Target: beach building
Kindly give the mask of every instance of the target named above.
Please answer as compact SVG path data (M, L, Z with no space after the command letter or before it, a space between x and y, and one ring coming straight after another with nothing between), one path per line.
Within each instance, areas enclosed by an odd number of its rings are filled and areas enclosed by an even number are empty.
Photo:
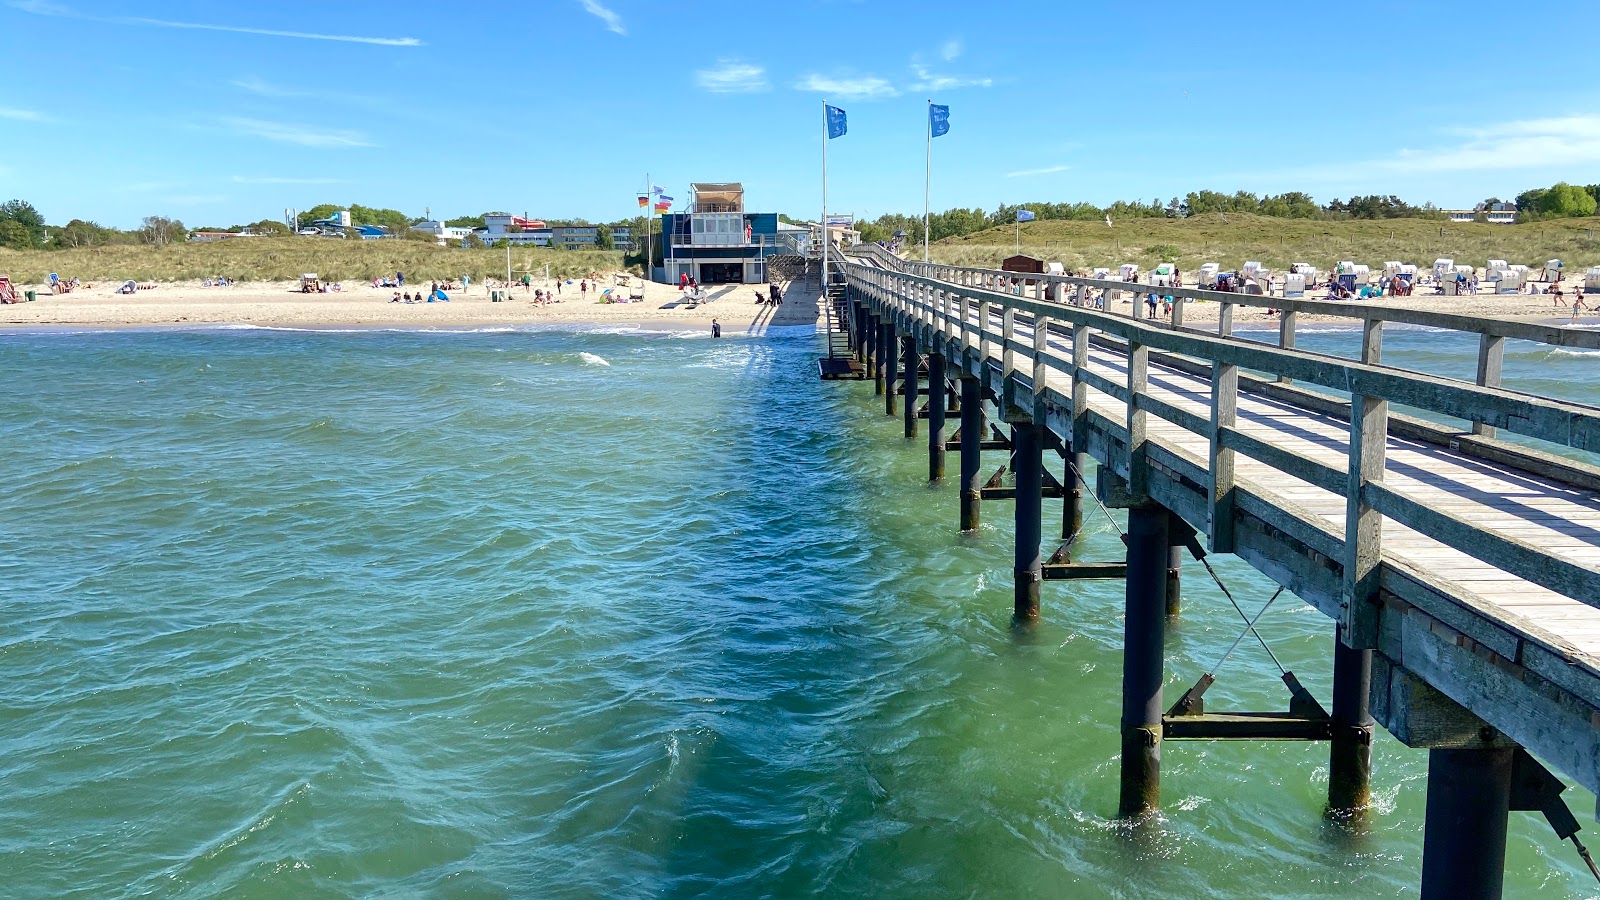
M459 241L474 233L474 229L469 227L449 226L442 221L428 220L411 226L411 230L423 232L433 235L438 245L444 246L450 241Z
M1514 203L1497 203L1486 205L1481 204L1470 210L1444 210L1451 222L1471 222L1476 221L1480 215L1490 224L1514 224L1516 220L1517 208Z
M767 280L766 260L775 255L805 255L799 230L780 230L777 213L747 212L741 183L693 183L686 211L662 213L659 243L659 263L651 275L657 282L676 283L684 275L704 284L739 283L761 283Z
M569 250L592 250L598 247L600 225L549 225L541 220L501 213L485 215L485 227L476 230L480 238L490 245L503 240L514 245L529 245L541 247L557 246ZM631 228L624 226L611 227L613 241L616 249L628 251L633 249Z

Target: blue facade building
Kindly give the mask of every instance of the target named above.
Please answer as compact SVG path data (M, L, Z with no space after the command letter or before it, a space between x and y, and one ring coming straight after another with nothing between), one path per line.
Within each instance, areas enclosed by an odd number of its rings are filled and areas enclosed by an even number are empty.
M742 185L737 183L696 183L691 186L691 196L687 211L661 214L658 264L654 274L657 281L676 284L684 274L702 284L763 283L767 280L766 261L768 257L797 252L780 233L777 213L754 213L745 211Z

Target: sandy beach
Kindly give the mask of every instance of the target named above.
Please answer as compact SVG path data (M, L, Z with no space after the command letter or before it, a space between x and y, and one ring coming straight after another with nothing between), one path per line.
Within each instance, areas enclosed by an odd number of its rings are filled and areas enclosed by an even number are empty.
M533 324L592 324L662 328L708 328L715 318L727 333L757 333L774 326L814 325L822 318L816 290L794 282L784 286L785 302L778 307L756 304L758 285L721 285L705 288L708 301L691 307L675 285L647 284L642 302L597 303L594 286L586 296L577 282L561 284L556 303L534 304L534 289L555 290L555 283L535 281L530 290L513 286L508 300L491 303L489 287L473 283L467 291L449 291L450 302L390 303L395 290L346 281L339 292L304 294L294 282L249 282L220 287L194 282L163 283L129 296L114 293L117 282L85 284L69 294L52 295L40 285L21 286L37 292L37 301L0 306L0 328L87 327L241 324L288 327L460 327ZM1570 322L1572 297L1582 280L1567 279L1563 306L1556 306L1548 294L1441 296L1422 286L1414 296L1363 301L1377 305L1451 312L1482 317L1561 323ZM1207 302L1191 302L1184 307L1185 323L1193 328L1215 322L1220 306ZM1277 318L1263 308L1235 307L1235 325L1270 324ZM1600 315L1584 312L1577 324L1600 326ZM1129 314L1133 306L1127 299L1111 304L1110 311ZM1304 325L1344 320L1301 314ZM1308 292L1306 299L1323 299L1320 292ZM601 286L613 286L608 276Z
M577 282L561 285L556 303L534 304L534 290L554 290L554 283L535 281L530 290L514 286L507 301L491 302L489 287L474 284L464 291L447 292L451 302L390 303L396 290L346 282L338 293L304 294L292 282L256 282L209 288L198 282L163 283L132 295L115 294L116 282L85 284L70 293L54 295L37 285L22 286L38 292L36 301L0 306L0 329L72 326L105 327L238 324L287 327L384 326L413 327L457 327L534 324L596 324L653 328L708 328L715 318L726 333L759 332L774 326L814 325L820 316L817 291L787 284L781 306L757 305L757 285L718 285L705 288L707 301L691 308L676 286L648 284L644 300L624 303L597 303L592 283L587 298ZM402 292L415 292L410 284Z

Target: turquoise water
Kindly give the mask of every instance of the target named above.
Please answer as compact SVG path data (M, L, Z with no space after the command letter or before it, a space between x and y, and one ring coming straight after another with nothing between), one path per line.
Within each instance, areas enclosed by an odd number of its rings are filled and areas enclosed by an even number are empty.
M953 486L927 487L923 442L907 443L866 384L819 384L812 335L745 338L546 331L312 333L242 330L0 335L7 489L0 494L0 892L10 897L677 896L1070 897L1412 896L1419 873L1426 756L1381 736L1375 755L1377 806L1365 835L1324 826L1325 749L1319 746L1171 744L1164 755L1165 822L1133 839L1115 824L1121 584L1047 584L1042 622L1024 633L1010 627L1010 505L992 503L980 534L958 535ZM1594 896L1593 880L1535 814L1513 813L1509 895ZM1183 617L1169 637L1170 689L1176 693L1210 667L1237 633L1233 612L1189 567ZM1280 601L1261 623L1277 652L1325 700L1331 625L1301 603ZM1279 708L1283 693L1264 654L1244 645L1207 697L1215 707ZM1248 567L1221 559L1218 568L1251 610L1271 591ZM1563 385L1593 364L1576 357L1527 363ZM1113 527L1096 516L1086 559L1120 555ZM1415 350L1453 358L1474 349L1434 342ZM1572 791L1580 821L1592 822L1593 796Z

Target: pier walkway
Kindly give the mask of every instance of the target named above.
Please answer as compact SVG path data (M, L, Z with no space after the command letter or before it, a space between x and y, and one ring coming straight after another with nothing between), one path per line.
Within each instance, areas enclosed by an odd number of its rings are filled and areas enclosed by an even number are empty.
M1424 897L1498 897L1508 810L1542 810L1564 840L1579 827L1558 796L1564 786L1544 765L1600 793L1600 469L1570 451L1600 451L1600 409L1499 387L1506 340L1600 349L1600 333L1424 311L1167 288L1153 289L1176 298L1174 321L1140 319L1091 307L1089 296L1144 287L1119 282L905 262L871 246L844 264L855 350L893 410L902 389L907 436L927 417L931 477L942 477L946 414L961 416L962 526L975 526L983 499L1014 496L1017 520L1016 613L1023 620L1037 614L1043 579L1114 575L1127 578L1121 814L1137 818L1159 805L1160 743L1172 739L1312 739L1330 741L1330 813L1352 817L1366 803L1374 720L1407 745L1431 750L1423 880ZM1206 714L1204 680L1169 708L1161 690L1166 586L1179 549L1238 556L1335 620L1334 693L1329 714L1289 676L1289 713ZM1040 558L1039 493L1081 502L1064 486L1091 458L1099 465L1093 486L1100 503L1128 510L1127 565L1071 569L1071 508L1067 543L1047 562ZM1473 332L1480 347L1476 384L1384 365L1381 344L1385 322ZM1337 315L1361 322L1360 358L1349 359L1295 349L1296 317L1301 314ZM1235 305L1268 306L1282 311L1276 345L1234 337L1230 315ZM981 449L1007 448L1018 487L1008 496L978 474ZM1183 297L1222 304L1216 334L1186 328L1182 319ZM1039 459L1051 447L1068 463L1056 483ZM1011 430L1005 435L983 412L986 402Z

